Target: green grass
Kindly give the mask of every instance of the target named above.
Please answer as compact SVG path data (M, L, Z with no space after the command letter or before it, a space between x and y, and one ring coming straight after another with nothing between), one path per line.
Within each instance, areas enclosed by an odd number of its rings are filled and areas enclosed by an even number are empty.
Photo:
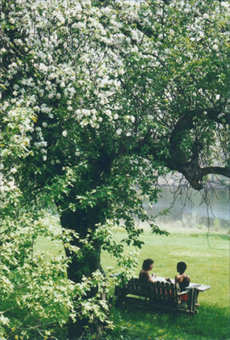
M168 313L162 313L151 312L145 309L125 305L121 308L117 309L113 308L112 318L116 326L114 331L111 335L111 339L128 339L183 340L211 340L230 339L229 316L229 237L225 234L211 233L207 239L207 234L196 230L189 230L174 228L165 228L171 232L170 236L156 236L146 229L145 233L141 237L145 244L139 252L138 260L139 266L135 273L137 276L144 259L150 257L154 259L154 265L153 272L159 276L175 278L176 270L176 265L178 261L185 261L188 267L186 272L191 278L192 282L200 283L212 286L213 287L209 290L199 294L199 299L200 307L198 307L199 313L192 318L184 315L175 315ZM112 265L116 266L116 262L107 254L103 252L102 263L104 268ZM124 238L124 234L120 229L113 235L116 240ZM115 268L113 272L119 272L119 268Z
M138 259L139 266L134 274L138 275L141 266L144 259L150 257L154 259L154 265L153 272L159 276L175 278L176 270L176 265L178 261L185 261L188 267L186 272L191 278L191 282L202 283L213 287L209 290L199 294L199 299L200 307L198 307L199 313L193 317L189 317L185 315L176 315L165 312L152 312L148 310L133 306L125 305L121 308L112 308L111 318L114 322L115 327L113 331L107 334L105 338L109 340L123 340L127 339L134 340L146 340L150 339L155 340L213 340L230 339L229 314L229 237L226 233L227 230L215 232L211 230L208 238L204 229L185 229L167 224L161 226L170 232L170 236L157 236L152 234L148 228L144 226L145 231L141 238L145 243L141 250L130 247L125 248L127 253L134 250L139 252ZM52 247L49 240L41 239L36 241L35 250L44 251L48 252L50 256L54 256L60 248L56 245ZM113 272L118 274L119 270L116 264L116 260L104 251L102 254L102 265L106 272L106 267L114 266ZM125 237L125 234L120 227L118 230L114 230L114 240L119 241ZM114 290L113 280L109 279L112 294Z

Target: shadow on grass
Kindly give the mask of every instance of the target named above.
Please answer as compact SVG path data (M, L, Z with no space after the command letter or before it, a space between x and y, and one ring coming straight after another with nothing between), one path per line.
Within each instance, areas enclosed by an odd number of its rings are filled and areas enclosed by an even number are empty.
M112 333L108 334L107 339L124 339L137 340L141 339L145 340L149 339L156 340L225 340L229 339L230 333L229 321L230 321L228 308L218 308L214 306L209 306L205 305L198 307L199 311L197 315L189 316L171 312L160 312L152 311L136 306L123 305L122 307L117 308L113 308L111 317L116 327Z

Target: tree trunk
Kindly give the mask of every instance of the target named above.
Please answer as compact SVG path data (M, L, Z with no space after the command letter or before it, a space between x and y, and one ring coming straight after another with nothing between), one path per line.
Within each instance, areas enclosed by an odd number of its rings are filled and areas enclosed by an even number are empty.
M76 283L81 281L83 275L90 278L91 273L97 270L101 270L100 258L101 252L101 243L97 240L93 240L93 250L91 247L83 246L79 240L85 239L89 231L95 232L96 227L94 226L98 223L102 223L99 207L95 207L86 211L84 210L78 210L74 212L69 211L61 216L61 221L62 227L73 230L79 234L79 239L75 239L71 244L81 248L82 255L79 259L76 255L72 257L72 262L70 262L67 270L68 278ZM87 325L87 320L84 319L74 323L69 319L68 330L68 339L77 339L83 334L84 330L84 326ZM90 294L85 298L88 298L95 295L96 293L95 289L91 289ZM67 257L72 256L71 255L68 249L67 248L66 253Z

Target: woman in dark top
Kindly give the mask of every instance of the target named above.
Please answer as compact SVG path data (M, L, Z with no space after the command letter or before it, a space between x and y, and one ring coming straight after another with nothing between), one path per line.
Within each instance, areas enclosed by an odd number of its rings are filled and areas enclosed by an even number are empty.
M151 259L147 259L143 261L142 269L139 274L139 279L144 282L154 282L154 277L156 277L156 275L155 274L149 275L149 270L150 272L153 268L153 263L155 262Z
M178 283L180 288L180 290L181 292L185 290L185 288L189 286L190 282L190 277L184 273L187 268L187 266L185 262L179 262L177 265L177 272L180 274L175 276L175 283ZM181 295L181 299L182 301L186 301L187 299L187 294L185 295ZM172 283L171 279L167 278L166 277L166 281Z

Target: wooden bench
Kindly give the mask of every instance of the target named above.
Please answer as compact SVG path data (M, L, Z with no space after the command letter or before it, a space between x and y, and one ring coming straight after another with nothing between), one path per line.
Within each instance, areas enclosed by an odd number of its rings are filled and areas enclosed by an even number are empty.
M192 315L199 313L195 308L195 304L197 299L198 289L199 284L194 284L186 288L185 292L180 292L179 284L169 283L164 280L151 283L145 283L136 278L132 278L132 279L125 283L124 280L120 286L115 286L115 293L116 305L120 305L123 303L129 303L140 306L144 306L153 309L165 309L187 314ZM183 302L181 300L181 295L187 295L187 301ZM110 275L113 276L118 276L116 275ZM210 288L210 286L205 286Z

